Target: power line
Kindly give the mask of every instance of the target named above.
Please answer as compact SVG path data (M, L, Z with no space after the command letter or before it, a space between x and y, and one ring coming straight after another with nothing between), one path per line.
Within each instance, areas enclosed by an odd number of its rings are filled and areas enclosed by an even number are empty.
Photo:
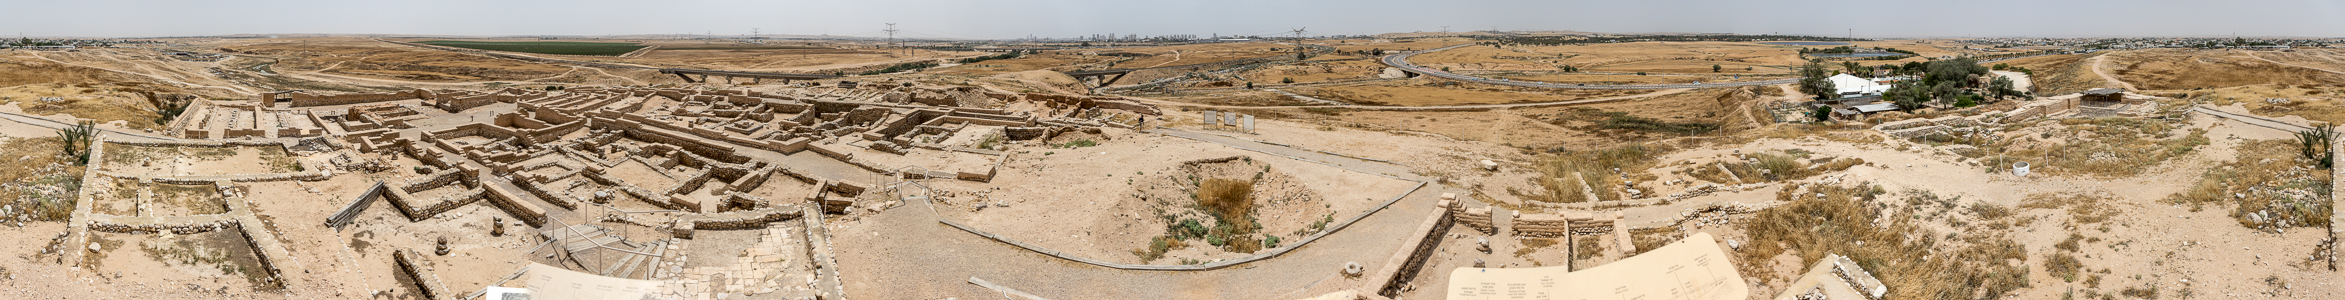
M885 23L887 27L883 30L888 36L888 41L891 42L896 43L899 48L903 48L901 43L896 41L895 34L899 31L895 28L896 23Z

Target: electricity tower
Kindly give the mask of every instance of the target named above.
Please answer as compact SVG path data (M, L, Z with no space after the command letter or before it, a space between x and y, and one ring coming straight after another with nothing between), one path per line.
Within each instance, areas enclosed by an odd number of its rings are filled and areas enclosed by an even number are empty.
M1290 30L1295 36L1295 43L1297 54L1297 59L1298 61L1303 59L1303 55L1307 48L1303 43L1303 34L1307 32L1305 27Z
M887 27L883 30L888 36L888 42L895 43L899 48L903 48L901 43L895 39L895 34L899 31L895 27L896 23L886 23ZM906 55L909 55L908 51Z

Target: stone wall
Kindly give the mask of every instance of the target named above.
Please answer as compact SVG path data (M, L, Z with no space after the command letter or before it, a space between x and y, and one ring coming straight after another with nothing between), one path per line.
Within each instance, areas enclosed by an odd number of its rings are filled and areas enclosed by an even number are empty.
M413 249L399 249L393 253L393 259L400 275L407 277L417 290L417 294L423 298L433 300L454 298L456 291L451 290L441 284L436 273L430 265L423 261L423 256Z
M1492 218L1492 211L1489 207L1475 208L1463 208L1463 206L1456 206L1451 208L1458 211L1453 213L1457 219L1457 223L1470 227L1485 234L1496 234L1496 228Z

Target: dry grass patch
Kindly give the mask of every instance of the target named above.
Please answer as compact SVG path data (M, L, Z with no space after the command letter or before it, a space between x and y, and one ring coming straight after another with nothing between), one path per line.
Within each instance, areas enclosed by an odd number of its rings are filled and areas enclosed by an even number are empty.
M2291 227L2326 227L2332 213L2329 200L2331 172L2314 169L2311 161L2305 159L2296 151L2299 146L2288 140L2257 140L2241 145L2234 161L2225 163L2210 170L2188 190L2171 195L2166 199L2168 203L2189 204L2196 210L2209 204L2234 205L2232 215L2242 226L2264 230L2281 230Z
M1963 299L2000 298L2017 289L2029 286L2024 247L2001 234L1975 233L1960 236L1941 235L1916 223L1915 219L1902 217L1911 213L1895 213L1869 205L1881 194L1868 187L1822 187L1817 189L1828 197L1803 199L1761 211L1745 226L1753 241L1739 253L1742 270L1762 283L1777 275L1767 264L1776 256L1794 250L1804 263L1819 261L1824 255L1834 253L1850 257L1867 270L1873 270L1886 285L1898 287L1890 290L1887 299Z
M1650 147L1638 143L1626 146L1593 150L1569 151L1551 156L1533 166L1543 175L1536 179L1541 189L1531 191L1507 190L1511 194L1528 200L1563 203L1622 200L1616 191L1622 186L1619 179L1624 174L1638 174L1636 180L1651 180L1650 175L1642 172L1652 166L1655 156L1670 149ZM1591 200L1587 195L1588 190L1592 190L1597 198Z
M2104 222L2115 216L2119 212L2108 203L2113 201L2105 196L2085 194L2063 194L2043 193L2031 195L2024 199L2018 208L2023 209L2065 209L2074 225L2089 224Z
M2062 127L2032 136L2012 136L1986 148L2000 150L1989 162L1993 165L2005 165L2017 161L2032 161L2034 172L2056 175L2078 175L2108 178L2135 176L2172 158L2186 154L2209 142L2203 129L2190 129L2187 134L2176 134L2176 125L2166 121L2129 118L2099 118L2095 119L2062 119L2057 121Z
M7 161L12 167L0 168L0 204L5 202L11 215L0 216L0 219L25 219L47 221L65 221L74 208L85 167L72 165L58 151L62 140L53 138L0 138L0 161Z
M1528 260L1530 255L1537 252L1537 250L1559 244L1556 238L1532 238L1523 240L1523 247L1515 251L1514 255L1519 258L1523 258Z
M2182 90L2202 88L2217 88L2261 84L2317 84L2336 85L2345 84L2345 76L2313 69L2279 64L2249 56L2249 51L2231 50L2169 49L2124 50L2110 55L2106 70L2141 89L2158 90Z

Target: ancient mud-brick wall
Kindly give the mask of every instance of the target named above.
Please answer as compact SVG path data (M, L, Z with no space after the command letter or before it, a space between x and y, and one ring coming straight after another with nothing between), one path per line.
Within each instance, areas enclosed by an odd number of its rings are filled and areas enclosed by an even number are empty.
M409 181L404 184L400 185L399 190L409 193L413 193L437 188L464 181L464 175L460 170L454 169L446 169Z
M569 112L541 106L533 104L524 103L519 105L523 110L531 112L531 117L549 123L566 123L584 120L583 117L577 116L578 112ZM637 105L641 105L639 101Z
M1144 104L1127 100L1098 100L1093 102L1098 108L1122 110L1141 114L1152 115L1162 115L1161 110L1153 105Z
M225 129L222 138L230 138L228 139L249 137L256 138L266 138L267 136L266 130L256 129Z
M437 108L450 112L458 112L481 106L502 102L512 102L513 96L496 94L469 94L443 93L436 97L431 105Z
M957 124L962 123L981 125L1014 127L1029 126L1034 126L1036 123L1029 121L1018 121L1002 120L987 118L976 118L964 116L945 116L931 121L929 125Z
M686 101L685 98L695 93L693 91L673 89L661 89L652 91L650 95L655 95L660 97L664 97L678 101Z
M1093 107L1093 99L1085 96L1032 93L1025 93L1021 95L1025 100L1032 101L1041 102L1050 107L1059 108L1084 108Z
M198 98L189 103L188 105L179 116L165 126L165 130L166 134L183 137L191 130L191 124L202 124L210 118L210 111L214 106L211 101Z
M674 136L659 132L640 129L637 127L647 125L675 131L694 132L689 128L674 128L671 124L633 120L606 122L598 120L593 124L600 125L608 122L614 128L621 130L626 133L628 138L655 143L674 145L703 156L721 161L732 162L745 162L749 158L738 155L729 147L703 143L690 138Z
M1057 127L1005 127L1004 132L1005 138L1012 140L1048 140L1056 135L1060 132Z
M586 128L586 120L581 119L566 123L558 124L545 128L538 129L530 131L528 140L533 144L540 144L556 142L561 137L581 129Z
M687 222L691 223L691 228L703 230L743 229L762 228L767 223L789 220L798 217L804 210L795 206L777 206L769 208L750 211L744 211L701 215L696 218L687 219L680 219L678 223Z
M812 110L809 110L805 112L779 122L777 122L788 126L785 127L802 127L819 122L820 120L820 114L816 113Z
M440 284L439 279L429 266L422 261L422 255L411 249L400 249L394 252L394 261L400 273L410 279L417 289L419 294L425 299L448 299L456 297L455 292Z
M146 141L124 140L108 140L104 142L111 144L152 147L175 147L200 148L258 147L275 147L279 150L290 151L283 142L244 141Z
M662 192L662 194L671 195L683 195L699 189L713 178L707 170L701 170L680 178L686 178L668 190Z
M513 182L516 186L521 188L526 192L546 200L548 203L553 203L566 209L576 209L578 199L570 196L565 193L555 193L545 189L544 184L555 183L553 182L540 182L532 180L514 180Z
M496 115L493 124L500 126L516 128L518 130L526 130L546 128L552 125L543 121L527 117L525 117L523 112L511 112Z
M1512 220L1511 226L1515 234L1519 236L1542 237L1550 237L1563 236L1569 234L1573 220L1563 215L1549 214L1524 214Z
M841 117L837 122L852 125L860 125L871 124L882 120L892 114L892 110L884 107L878 107L877 106L860 108L850 111Z
M948 117L938 118L944 122L931 122L935 125L950 123L970 123L1001 126L1031 126L1034 122L1033 118L999 114L994 114L971 110L967 111L961 110L955 110Z
M1496 228L1493 223L1491 209L1486 207L1480 208L1464 208L1460 206L1452 209L1463 209L1455 213L1457 219L1457 223L1468 226L1485 234L1495 234Z
M170 232L174 234L192 234L215 231L234 225L232 218L202 218L205 222L182 223L178 224L144 223L113 223L118 219L112 218L98 218L92 217L86 226L91 231L115 233L146 234L165 232Z
M406 91L386 93L357 93L326 95L318 95L301 92L289 92L278 95L290 99L293 107L339 105L418 99L422 99L433 96L431 92L419 90Z
M654 201L654 199L662 199L662 194L630 184L608 178L598 171L591 171L579 174L595 182L612 188L634 198L639 199L646 203L661 207L665 209L673 209L682 210L682 208L674 207L669 203L662 201ZM596 170L591 168L588 170Z
M415 199L411 197L395 197L397 202L421 202L419 203L407 203L398 207L414 209L406 212L411 221L420 221L446 212L451 210L483 200L486 191L478 188L472 188L459 193L447 195L433 199ZM417 204L424 204L418 208ZM408 194L404 192L395 194Z
M813 105L801 102L768 100L763 103L768 109L774 112L796 114L805 112L813 107Z
M811 104L813 109L809 114L818 114L839 113L851 111L863 107L863 104L848 102L841 102L812 100L814 101L806 101Z
M1382 295L1389 296L1398 295L1409 281L1417 277L1425 264L1441 245L1447 231L1458 220L1452 213L1459 204L1453 200L1444 199L1437 202L1436 207L1441 210L1412 232L1419 237L1411 240L1408 246L1404 246L1404 252L1398 253L1369 277L1372 290Z
M546 211L539 207L525 203L519 198L527 196L512 194L515 192L500 187L494 184L484 184L482 197L493 206L514 216L521 221L533 227L540 227L546 222ZM501 178L487 178L486 180L496 182L511 182Z
M753 190L757 187L762 186L773 174L779 170L778 165L766 165L755 170L746 172L738 179L734 180L735 183L730 190L741 192L748 192Z

